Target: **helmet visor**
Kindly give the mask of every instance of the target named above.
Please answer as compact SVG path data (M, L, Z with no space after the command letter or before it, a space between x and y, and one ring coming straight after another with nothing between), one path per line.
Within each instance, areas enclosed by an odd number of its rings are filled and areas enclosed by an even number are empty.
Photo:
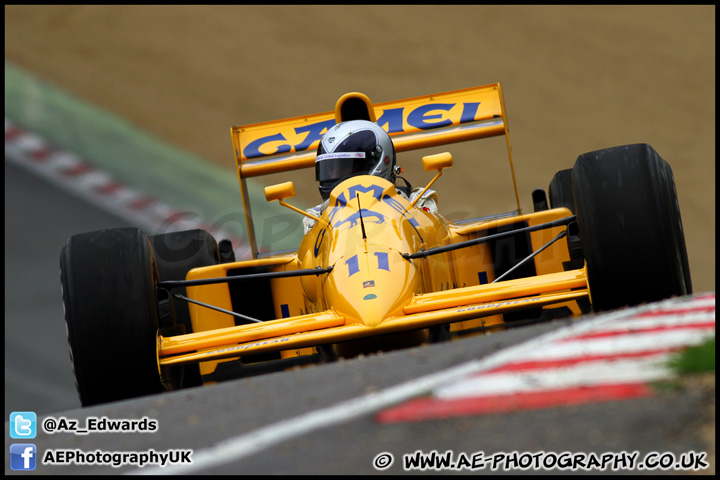
M365 174L369 172L369 164L365 152L336 152L332 153L317 155L315 164L316 168L316 180L320 182L328 182L337 180L350 175Z

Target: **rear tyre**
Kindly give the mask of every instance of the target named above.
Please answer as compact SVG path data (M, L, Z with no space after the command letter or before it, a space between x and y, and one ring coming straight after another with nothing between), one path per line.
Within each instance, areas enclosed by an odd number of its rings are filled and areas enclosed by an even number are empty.
M87 406L157 393L164 390L159 375L156 348L159 319L155 286L158 276L152 247L147 237L136 228L118 228L77 235L68 239L60 257L62 291L70 352L79 396L83 406Z
M636 144L595 151L579 156L572 171L572 184L582 249L586 260L591 301L594 311L607 310L660 300L673 296L692 293L685 241L675 187L671 168L648 144Z
M200 229L149 236L155 253L160 281L185 280L187 274L191 269L221 264L221 256L218 245L215 239L209 232ZM162 290L159 292L161 305L167 305L163 310L165 314L161 320L161 326L182 326L181 330L173 332L176 334L193 332L188 303L183 300L175 299ZM169 380L174 388L184 388L201 385L202 381L198 364L188 364L172 370ZM172 293L179 293L186 297L186 287L172 289Z
M566 169L557 172L549 184L548 192L550 208L567 208L575 216L576 210L572 184L572 173L573 169ZM568 226L566 240L570 257L570 261L564 263L564 270L570 270L582 268L584 264L584 260L581 243L576 223L573 223ZM583 312L589 311L589 305L584 301L580 301L579 303Z
M549 184L548 193L550 205L551 208L557 208L564 207L569 209L573 215L576 213L574 197L572 187L572 169L566 169L557 172Z

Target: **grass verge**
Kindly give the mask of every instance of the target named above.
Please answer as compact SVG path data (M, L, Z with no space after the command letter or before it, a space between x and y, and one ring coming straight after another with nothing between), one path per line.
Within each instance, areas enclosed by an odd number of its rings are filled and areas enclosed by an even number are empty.
M669 361L669 365L677 374L700 374L715 371L715 337L714 337L697 346L690 347L672 356Z

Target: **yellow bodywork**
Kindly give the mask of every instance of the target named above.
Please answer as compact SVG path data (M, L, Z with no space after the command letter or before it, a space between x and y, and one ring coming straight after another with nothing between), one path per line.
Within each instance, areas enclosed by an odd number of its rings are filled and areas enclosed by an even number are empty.
M233 128L232 134L253 259L190 270L186 280L221 278L251 272L277 273L332 268L329 273L269 279L266 291L274 317L258 323L238 324L231 314L190 303L193 333L158 338L158 355L160 367L200 361L202 374L212 373L219 362L275 351L284 357L313 353L317 345L331 345L339 355L350 355L355 341L393 333L409 340L409 345L427 341L429 327L451 324L451 332L503 324L503 314L530 307L565 306L579 314L577 301L588 297L586 269L564 271L563 263L570 260L566 240L556 241L532 259L537 276L491 283L497 278L490 244L482 243L424 257L407 258L412 254L481 238L518 224L531 227L572 216L564 207L522 215L519 204L516 214L454 224L411 203L393 184L379 177L359 176L344 181L332 191L328 205L320 216L309 215L284 201L295 193L291 183L266 188L266 197L310 217L315 223L294 252L263 256L257 252L246 178L313 166L315 149L323 133L335 122L346 120L347 111L362 114L389 130L397 151L409 150L508 134L500 84L373 105L365 95L353 93L342 96L333 112ZM244 313L231 291L242 292L246 285L220 283L187 287L188 298L226 310ZM528 233L534 252L566 229L564 225ZM425 169L438 171L433 182L453 163L449 153L426 158Z

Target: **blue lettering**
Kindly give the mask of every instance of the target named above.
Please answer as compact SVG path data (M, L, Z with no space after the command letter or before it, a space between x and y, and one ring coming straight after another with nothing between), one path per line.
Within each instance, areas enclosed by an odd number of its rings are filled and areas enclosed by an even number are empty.
M314 247L314 256L317 257L319 252L320 246L324 238L326 231L324 227L320 234L316 237L316 241Z
M434 122L429 122L429 120L442 118L442 114L432 114L428 113L434 110L441 110L450 111L456 104L430 104L428 105L422 105L409 114L407 120L410 125L416 128L424 130L452 125L452 121L450 119Z
M351 186L348 191L348 192L353 199L358 192L366 193L371 192L376 199L380 200L384 189L381 186L372 184L371 186L367 187L360 185ZM336 198L335 204L329 216L329 223L332 224L335 217L340 211L341 209L347 205L347 202L345 194L347 192L341 192ZM377 223L382 223L382 219Z
M328 221L331 225L332 224L335 217L342 209L344 205L341 206L337 206L332 208L331 212L328 217Z
M382 200L408 220L411 226L413 227L421 241L424 242L422 236L418 230L419 222L415 218L411 217L406 217L405 213L409 213L402 205L398 200L388 195L387 195L382 198Z
M377 257L378 261L378 269L382 269L388 271L390 271L389 267L388 254L384 252L375 252L375 256Z
M387 195L382 198L382 200L399 213L404 215L405 211L405 210L401 203L397 200L389 195Z
M295 146L295 151L299 152L308 149L314 142L319 141L327 130L335 124L334 118L326 121L313 124L304 127L296 128L295 131L298 134L308 132L308 134L303 142Z
M419 222L414 218L408 218L408 221L413 227L417 234L420 239L420 241L424 243L424 242L423 238L418 229L419 225Z
M471 122L475 120L475 116L477 112L480 102L473 102L469 103L463 103L463 111L461 116L460 123Z
M377 119L376 123L382 127L386 124L388 125L387 132L390 133L404 132L403 117L403 112L404 108L400 107L402 108L397 108L384 110L381 116Z
M305 139L293 147L282 133L278 133L257 139L251 142L245 147L244 154L247 159L295 151L300 152L308 150L315 142L320 141L328 129L335 124L334 118L297 128L294 132L298 135L306 134ZM459 104L441 103L420 105L408 114L406 123L415 128L425 130L453 125L453 121L449 119L443 119L443 112L449 112ZM401 133L405 131L404 122L404 107L385 109L377 120L377 124L382 127L389 133ZM481 102L469 102L464 104L459 123L465 123L474 121ZM283 142L276 147L274 152L265 153L260 150L272 142Z
M259 148L268 143L276 141L286 141L286 138L280 133L257 139L250 143L245 149L244 153L246 158L253 158L261 156L290 152L292 148L291 146L287 144L279 145L274 153L261 153Z
M345 192L341 192L341 194L336 197L336 201L335 206L338 207L342 207L346 206L347 202L346 198L345 197Z
M379 201L381 200L381 197L384 190L382 186L373 184L368 187L361 185L354 185L348 189L351 198L355 198L358 193L365 193L372 192L375 199Z
M344 263L349 266L348 267L348 275L349 277L353 275L354 274L359 272L359 266L358 259L357 255L355 255L351 257Z

